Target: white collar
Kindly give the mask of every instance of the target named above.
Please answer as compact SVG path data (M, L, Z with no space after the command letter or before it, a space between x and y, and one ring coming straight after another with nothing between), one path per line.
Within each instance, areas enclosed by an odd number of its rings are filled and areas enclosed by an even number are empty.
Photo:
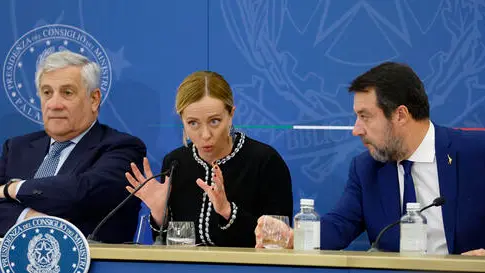
M424 138L421 143L411 156L408 159L409 161L425 163L430 163L434 162L435 158L435 129L433 124L430 120L430 125L426 134Z

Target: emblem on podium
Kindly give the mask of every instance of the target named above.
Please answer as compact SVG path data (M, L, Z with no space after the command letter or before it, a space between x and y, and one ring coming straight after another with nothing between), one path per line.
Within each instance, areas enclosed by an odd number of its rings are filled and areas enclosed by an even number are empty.
M32 273L58 273L62 272L83 273L87 273L89 268L90 262L89 247L86 239L82 233L74 225L67 221L56 217L48 216L31 218L15 225L6 233L0 245L1 257L0 263L2 272L5 273L27 272Z

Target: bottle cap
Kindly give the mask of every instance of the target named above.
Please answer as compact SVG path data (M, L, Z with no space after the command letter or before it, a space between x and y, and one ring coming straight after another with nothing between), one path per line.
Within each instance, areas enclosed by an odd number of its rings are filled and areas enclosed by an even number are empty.
M303 206L314 206L314 200L312 199L300 199L300 205Z
M421 207L420 203L407 203L406 208L406 210L410 210L408 209L415 210L419 210Z

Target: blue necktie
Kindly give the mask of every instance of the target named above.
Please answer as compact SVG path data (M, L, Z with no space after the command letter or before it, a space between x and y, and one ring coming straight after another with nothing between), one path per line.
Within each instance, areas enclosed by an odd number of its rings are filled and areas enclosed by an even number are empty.
M401 163L404 169L404 189L402 210L402 215L406 214L406 204L409 203L415 203L416 201L416 196L414 184L413 179L411 173L411 168L413 164L413 162L408 160L402 160Z
M54 142L51 146L48 154L41 165L40 166L35 175L34 178L42 178L47 177L54 176L59 162L61 152L70 145L73 143L71 141L67 141L65 142Z

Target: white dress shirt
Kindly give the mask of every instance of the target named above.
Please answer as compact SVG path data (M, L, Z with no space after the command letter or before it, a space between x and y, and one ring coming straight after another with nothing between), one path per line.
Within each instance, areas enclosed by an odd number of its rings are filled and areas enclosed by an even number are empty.
M57 174L64 163L70 154L77 144L89 130L93 127L96 122L96 120L95 120L88 129L76 137L70 140L73 143L61 151L58 164L54 175L58 175ZM17 219L16 224L24 220L26 215L30 209L31 208L25 208L21 213ZM18 183L16 187L16 195L20 189L22 185L26 180L23 180ZM50 141L49 152L52 146L52 145L55 141L52 137ZM44 161L47 156L47 154L46 155L44 159Z
M432 203L434 199L440 196L439 180L435 152L435 128L431 121L428 131L423 140L417 149L407 160L413 161L411 172L413 178L416 194L416 200L420 203L422 207ZM427 253L432 254L448 254L447 244L445 234L441 207L431 207L422 213L427 219ZM404 187L404 170L402 164L397 163L401 202L402 207Z

